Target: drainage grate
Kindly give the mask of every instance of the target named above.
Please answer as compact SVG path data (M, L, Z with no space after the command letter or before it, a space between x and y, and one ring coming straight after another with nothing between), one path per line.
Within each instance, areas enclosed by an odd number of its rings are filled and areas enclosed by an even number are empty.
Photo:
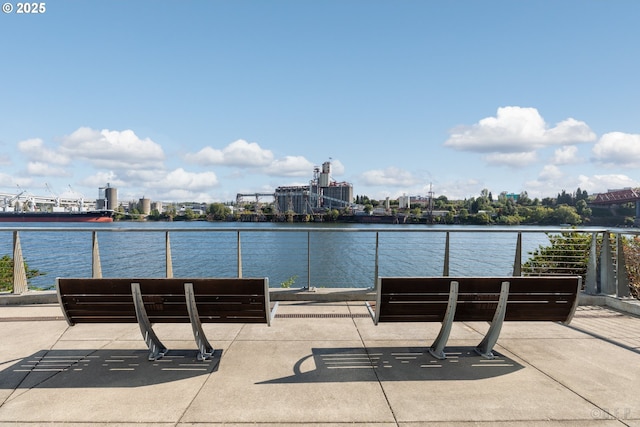
M368 318L371 316L365 313L355 314L329 313L287 313L283 314L276 314L275 318Z

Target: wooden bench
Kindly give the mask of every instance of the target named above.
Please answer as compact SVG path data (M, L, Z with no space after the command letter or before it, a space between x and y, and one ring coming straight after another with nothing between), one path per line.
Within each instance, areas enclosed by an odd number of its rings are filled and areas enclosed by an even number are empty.
M56 278L56 286L59 302L68 324L72 326L78 323L138 323L144 339L149 349L149 360L159 359L168 351L156 335L152 327L152 323L191 323L194 336L199 351L198 358L202 360L209 359L214 351L202 330L202 323L265 323L269 326L278 304L271 309L269 298L268 278L99 278Z
M454 321L490 321L491 325L483 340L474 350L479 354L487 358L494 358L492 350L497 340L504 321L555 321L567 324L571 321L577 305L581 284L581 276L553 277L382 277L378 279L377 298L375 305L366 303L376 326L380 322L442 322L442 326L438 335L428 351L435 357L442 360L446 357L444 350Z

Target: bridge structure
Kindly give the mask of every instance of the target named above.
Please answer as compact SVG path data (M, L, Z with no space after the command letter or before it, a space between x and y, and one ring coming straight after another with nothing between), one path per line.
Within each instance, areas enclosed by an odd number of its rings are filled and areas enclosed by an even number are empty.
M618 205L628 203L635 203L635 211L636 223L640 218L640 188L623 188L625 189L611 190L605 193L599 193L590 203L593 205L602 205L607 206Z
M640 188L624 188L626 189L615 190L611 190L606 193L597 194L595 199L590 203L595 204L604 205L621 204L633 202L636 203L640 201Z

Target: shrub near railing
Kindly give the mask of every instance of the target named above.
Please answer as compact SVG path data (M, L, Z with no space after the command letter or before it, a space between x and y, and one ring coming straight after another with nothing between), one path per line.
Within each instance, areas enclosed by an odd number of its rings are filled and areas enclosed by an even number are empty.
M629 281L630 291L634 298L640 299L640 236L634 236L629 238L624 238L623 245L625 265Z
M13 259L9 255L5 255L0 258L0 291L13 291L13 275L14 268ZM47 273L43 273L36 269L29 269L27 264L25 261L24 265L28 280L34 277L45 275Z
M583 277L583 283L586 283L586 278L592 235L584 233L567 233L553 234L547 233L550 242L549 246L539 246L539 248L529 253L530 258L525 262L522 269L524 274L534 276L567 275L579 275Z

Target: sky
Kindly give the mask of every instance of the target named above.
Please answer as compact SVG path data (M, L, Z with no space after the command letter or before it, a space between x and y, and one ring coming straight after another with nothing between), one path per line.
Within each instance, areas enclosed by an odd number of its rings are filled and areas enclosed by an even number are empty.
M527 192L530 198L554 197L562 191L586 190L590 194L640 185L640 3L636 0L476 0L462 1L396 0L193 0L189 1L53 0L43 2L38 13L18 13L18 1L3 1L0 30L0 193L96 198L100 187L117 187L119 200L224 202L236 200L236 193L270 193L278 186L305 185L313 178L313 167L330 160L333 180L352 183L354 194L377 199L433 194L451 199L478 197L484 188L496 194Z

